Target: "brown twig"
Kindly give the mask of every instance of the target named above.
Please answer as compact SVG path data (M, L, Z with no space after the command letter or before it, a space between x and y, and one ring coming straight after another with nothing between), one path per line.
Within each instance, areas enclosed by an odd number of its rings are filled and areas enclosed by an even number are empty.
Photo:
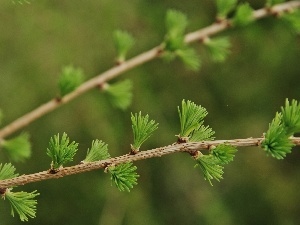
M259 146L263 138L249 138L245 139L225 140L208 141L198 142L193 142L178 144L169 145L167 146L145 151L141 151L133 155L128 154L104 160L94 162L84 163L79 164L74 166L62 168L56 173L51 173L49 170L37 173L27 175L23 175L10 179L0 180L0 191L10 187L24 185L30 183L37 182L50 179L59 178L66 176L103 168L104 169L111 164L116 165L124 163L142 160L150 158L160 157L166 155L179 152L184 152L192 154L197 151L202 150L209 150L211 146L215 146L226 143L238 147ZM291 138L291 139L295 145L300 145L300 137Z
M114 67L106 71L87 81L80 86L74 91L65 96L58 101L57 99L53 99L30 112L17 119L1 129L0 132L0 140L8 136L26 126L32 122L52 111L64 104L65 104L84 93L116 77L133 68L145 63L158 57L162 52L161 46L158 46L137 56ZM185 36L185 42L190 43L202 40L207 37L214 35L220 32L229 28L230 20L222 20L221 22L215 23L209 26L190 33ZM256 20L272 15L279 15L286 12L290 12L292 9L300 7L300 1L291 1L276 5L270 8L259 9L253 12L253 18Z

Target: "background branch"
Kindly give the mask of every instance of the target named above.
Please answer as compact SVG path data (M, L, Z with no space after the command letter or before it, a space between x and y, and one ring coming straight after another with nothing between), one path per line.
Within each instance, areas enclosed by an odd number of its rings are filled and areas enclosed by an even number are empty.
M69 102L75 98L92 89L100 85L105 83L114 78L133 68L145 63L159 56L161 52L161 48L162 47L158 46L154 48L141 54L110 69L87 81L80 86L74 91L65 96L59 100L57 99L53 99L30 112L17 119L1 129L0 132L0 140L22 128L46 114L54 110L60 106ZM185 42L190 43L198 41L210 36L214 35L230 27L230 20L222 20L222 21L211 25L207 27L194 32L190 33L185 36ZM288 2L276 5L270 9L265 8L254 11L253 18L256 20L263 18L270 15L279 15L284 12L290 11L294 8L300 8L300 1L290 1Z

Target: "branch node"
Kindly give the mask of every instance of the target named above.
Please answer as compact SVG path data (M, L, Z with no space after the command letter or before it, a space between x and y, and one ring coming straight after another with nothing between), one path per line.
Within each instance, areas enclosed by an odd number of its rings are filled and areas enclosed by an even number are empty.
M99 84L98 83L97 88L103 91L107 90L109 88L109 84L106 82L104 82Z
M115 62L115 66L120 66L122 63L123 65L125 61L123 60L116 60Z
M48 171L49 174L56 174L62 170L63 168L63 166L58 167L60 168L55 169L53 166L53 161L51 164L51 167Z
M197 159L199 155L203 155L202 154L200 151L194 150L195 151L190 151L189 154L195 159Z
M272 16L276 17L274 18L279 18L280 17L282 13L274 9L274 7L266 7L265 9L269 15L270 14Z
M158 56L162 55L164 51L164 47L163 46L159 46L157 49L156 56Z
M54 102L61 103L62 101L62 97L58 96L57 97L56 96L54 100L56 101Z
M115 166L115 164L114 163L110 163L104 162L106 163L103 163L104 168L104 172L107 173L108 173L108 170L109 166Z
M189 141L189 137L182 137L179 135L174 135L178 137L177 142L177 144L187 143Z
M232 26L231 21L225 18L216 18L215 24L225 24L227 28L231 28Z
M59 169L49 169L48 172L50 174L55 174L59 172Z
M216 21L215 22L216 24L220 24L224 22L225 20L226 22L226 18L216 17Z
M139 152L139 148L136 149L132 146L134 145L131 145L131 149L129 153L129 155L135 155Z
M0 194L3 198L5 193L7 189L7 188L0 188Z
M214 145L208 145L208 149L210 153L211 152L217 147Z

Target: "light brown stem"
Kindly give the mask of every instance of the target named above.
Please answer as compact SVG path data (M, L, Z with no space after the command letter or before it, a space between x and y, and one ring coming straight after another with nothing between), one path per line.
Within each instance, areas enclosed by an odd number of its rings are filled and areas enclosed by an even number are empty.
M263 138L248 138L246 139L224 140L209 141L197 142L191 142L187 143L170 145L145 151L141 151L133 155L128 154L104 160L94 162L84 163L69 167L62 168L58 172L54 174L49 171L50 170L37 173L26 175L22 175L12 179L0 180L0 190L14 186L24 185L28 183L38 182L44 180L59 178L70 175L75 174L81 173L93 170L104 168L112 164L116 165L124 163L142 160L150 158L160 157L166 155L179 152L183 152L190 153L192 156L195 151L204 150L209 150L211 146L216 146L220 144L227 143L233 146L240 147L259 146ZM300 145L300 138L291 138L291 139L295 145Z
M137 56L114 67L106 71L87 81L80 86L74 91L65 96L59 101L57 99L53 99L30 112L17 119L0 130L0 140L23 128L32 122L36 120L42 116L54 110L60 106L67 103L75 98L88 91L116 77L133 68L145 63L158 57L163 50L158 46ZM210 36L214 35L220 32L229 28L230 20L224 20L218 23L215 23L209 26L190 33L185 36L185 42L190 43L198 41ZM290 12L292 9L300 7L300 1L290 1L280 4L276 5L271 8L267 8L259 9L253 12L253 19L257 20L271 15L279 15L286 12Z

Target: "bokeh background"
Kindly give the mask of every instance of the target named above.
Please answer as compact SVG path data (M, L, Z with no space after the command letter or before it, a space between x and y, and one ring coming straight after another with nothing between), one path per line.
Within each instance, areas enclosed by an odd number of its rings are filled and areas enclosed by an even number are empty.
M209 114L205 122L215 130L217 139L260 137L267 129L269 123L287 98L300 100L300 38L292 32L286 24L274 18L267 18L245 28L229 30L220 34L229 36L232 44L231 53L224 63L214 63L201 45L193 44L203 59L201 71L195 72L187 70L181 62L176 60L170 63L157 59L123 74L112 82L129 78L133 81L133 103L128 110L123 111L113 108L103 94L97 90L92 90L53 112L37 120L23 130L30 132L33 149L32 158L22 163L15 163L18 173L26 174L47 170L51 161L46 151L50 137L58 133L66 132L72 140L79 142L79 150L71 166L81 161L92 141L97 138L107 142L112 156L128 153L132 139L130 112L142 111L160 123L158 130L143 147L144 150L173 143L179 131L177 107L183 99L188 99L207 108ZM120 192L111 184L109 176L103 170L25 185L14 190L32 191L37 189L41 194L38 198L37 218L29 220L28 224L112 225L169 224L256 224L289 225L300 224L300 153L298 147L282 161L266 156L262 149L254 148L242 148L237 154L233 163L225 167L224 179L220 182L213 181L213 188L204 180L200 170L192 168L195 163L188 155L178 154L137 162L140 183L129 193ZM117 29L128 30L136 39L136 44L129 57L134 56L159 44L164 36L164 17L167 10L173 8L186 13L190 21L188 31L193 31L211 24L214 20L216 11L214 2L209 0L174 1L166 0L154 1L64 0L29 0L31 4L14 4L9 0L2 0L0 10L0 107L4 113L3 126L58 95L57 81L62 67L70 64L83 69L88 79L110 68L114 64L115 52L112 40L112 32ZM0 225L25 224L10 216L10 208L7 201L0 201ZM264 6L264 1L252 1L251 6L256 9ZM7 155L0 151L0 163L10 162Z

